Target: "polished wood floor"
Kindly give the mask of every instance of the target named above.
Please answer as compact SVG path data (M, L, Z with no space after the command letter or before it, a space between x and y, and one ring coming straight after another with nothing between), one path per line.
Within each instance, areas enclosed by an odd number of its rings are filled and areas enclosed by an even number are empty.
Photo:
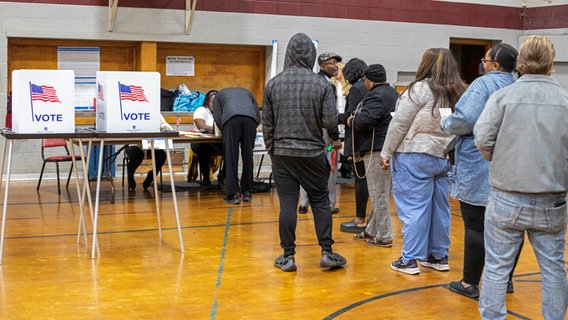
M456 202L452 202L452 241L449 273L423 268L419 275L413 276L392 271L388 264L400 256L402 240L400 223L392 206L394 244L392 248L377 248L352 239L352 234L339 232L339 223L351 219L354 213L353 184L338 185L340 214L334 215L334 250L344 255L348 261L345 268L332 271L319 269L320 249L317 244L311 212L300 217L297 229L297 272L285 273L273 266L273 259L281 253L277 228L278 202L276 192L255 193L250 204L224 205L219 188L206 192L177 192L186 253L181 255L173 208L171 193L161 193L163 239L158 235L153 193L139 190L130 194L119 185L113 197L108 183L103 183L99 223L100 256L91 260L91 243L77 242L79 211L74 187L58 195L55 180L45 180L37 193L34 181L11 183L3 258L0 273L0 319L418 319L478 319L477 301L453 293L447 289L447 283L461 278L463 250L463 225ZM510 319L540 319L540 274L531 246L527 241L514 279L515 293L506 295Z

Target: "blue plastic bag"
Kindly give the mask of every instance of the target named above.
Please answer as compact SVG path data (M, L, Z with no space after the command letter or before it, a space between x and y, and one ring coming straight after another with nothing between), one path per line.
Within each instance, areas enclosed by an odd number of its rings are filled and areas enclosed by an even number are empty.
M199 107L203 105L205 98L205 93L196 91L188 95L184 94L179 95L175 98L172 111L177 112L193 112Z

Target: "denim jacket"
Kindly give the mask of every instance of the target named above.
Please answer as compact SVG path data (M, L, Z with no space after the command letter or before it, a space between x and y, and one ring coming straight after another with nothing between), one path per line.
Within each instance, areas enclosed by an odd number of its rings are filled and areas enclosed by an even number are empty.
M479 206L486 206L488 200L490 189L488 181L489 169L489 161L483 159L474 142L473 128L491 94L497 90L512 84L514 80L511 73L500 71L490 71L490 72L474 80L460 98L455 107L455 112L449 116L442 119L441 126L445 132L456 135L456 139L454 177L455 181L452 185L452 197L469 204Z

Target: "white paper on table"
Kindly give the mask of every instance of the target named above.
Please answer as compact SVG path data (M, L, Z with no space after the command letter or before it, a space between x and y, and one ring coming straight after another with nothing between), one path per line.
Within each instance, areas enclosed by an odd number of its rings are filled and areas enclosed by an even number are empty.
M440 114L442 118L446 117L452 114L452 112L451 108L439 108Z
M157 150L165 150L166 148L165 141L167 140L164 138L154 138L154 149ZM145 138L147 139L142 139L142 149L145 150L150 150L151 148L151 143L150 138ZM167 139L169 149L173 149L173 143L172 139Z

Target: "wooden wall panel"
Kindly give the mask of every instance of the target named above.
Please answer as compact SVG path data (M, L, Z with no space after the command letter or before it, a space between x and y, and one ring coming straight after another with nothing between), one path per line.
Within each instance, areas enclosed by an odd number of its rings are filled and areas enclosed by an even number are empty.
M136 56L136 43L126 42L96 41L72 40L40 39L16 38L8 38L8 90L11 90L11 74L13 70L24 69L57 69L57 46L100 47L100 69L103 71L135 71Z
M163 44L158 44L157 63L157 70L162 74L162 87L169 89L176 88L183 83L191 90L206 92L212 89L219 89L238 86L249 89L258 99L262 98L265 80L265 47L259 46L210 45L196 44ZM166 76L166 56L195 56L195 76L191 77L183 76Z
M158 71L161 75L161 87L169 89L177 88L181 83L186 84L190 90L206 92L211 89L219 89L238 86L247 88L254 94L261 103L265 80L265 47L257 46L190 44L143 42L104 41L8 38L8 86L11 91L11 71L18 69L57 69L57 46L66 46L100 47L100 70L105 71ZM195 56L195 77L166 76L166 56Z

